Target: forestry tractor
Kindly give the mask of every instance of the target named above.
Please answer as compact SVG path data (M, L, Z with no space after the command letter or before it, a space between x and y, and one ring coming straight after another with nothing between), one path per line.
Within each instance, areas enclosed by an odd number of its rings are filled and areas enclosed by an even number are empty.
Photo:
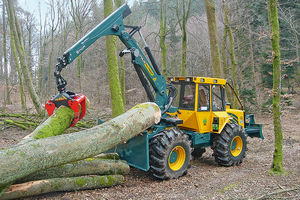
M253 115L245 116L241 102L231 86L225 79L202 77L172 77L166 78L162 75L150 49L141 32L141 26L134 26L124 25L123 21L131 12L128 6L124 4L88 33L60 57L54 73L59 93L46 103L47 114L51 115L56 107L63 105L71 107L75 113L75 118L71 126L83 117L85 110L85 97L66 90L66 81L61 75L61 71L99 38L110 35L117 36L126 48L119 53L121 57L127 54L131 54L131 61L150 101L156 103L161 110L162 116L161 121L126 143L116 147L113 151L117 151L121 159L125 160L132 166L145 171L150 170L154 176L160 179L168 179L180 177L186 173L192 156L201 156L205 151L205 147L211 147L216 161L219 165L226 166L239 165L245 156L247 137L257 137L263 139L262 130L262 125L255 123ZM225 92L226 87L231 91L241 108L233 109L230 104L226 103ZM145 46L146 57L133 36L138 33ZM79 105L83 111L79 114Z

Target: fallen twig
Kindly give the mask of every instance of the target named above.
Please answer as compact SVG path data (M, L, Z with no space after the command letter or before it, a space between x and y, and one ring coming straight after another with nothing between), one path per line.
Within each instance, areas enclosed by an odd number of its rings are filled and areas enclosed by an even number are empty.
M293 188L283 189L270 193L262 195L261 197L256 198L256 200L264 199L273 195L274 195L287 192L298 190L300 189L300 188L299 184L298 186Z

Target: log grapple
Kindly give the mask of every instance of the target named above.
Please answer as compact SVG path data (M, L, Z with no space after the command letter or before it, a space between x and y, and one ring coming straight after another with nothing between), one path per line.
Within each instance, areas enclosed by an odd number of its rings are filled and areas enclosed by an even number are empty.
M70 127L74 126L78 121L82 119L86 112L86 97L82 94L77 94L73 92L68 91L67 92L65 86L66 88L67 83L65 79L61 76L61 70L66 67L66 63L64 59L60 58L58 58L58 64L56 65L56 69L54 73L54 75L56 78L57 90L58 88L59 93L54 96L45 104L45 107L47 111L49 116L51 116L52 115L55 108L58 108L63 105L64 106L70 107L74 112L74 118L72 123ZM81 110L81 115L80 112L80 108Z

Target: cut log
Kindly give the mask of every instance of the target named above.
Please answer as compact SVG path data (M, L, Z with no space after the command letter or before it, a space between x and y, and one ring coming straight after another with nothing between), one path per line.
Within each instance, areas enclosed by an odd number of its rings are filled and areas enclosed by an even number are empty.
M32 174L16 182L21 183L37 180L49 179L56 178L69 177L73 177L89 175L112 175L117 174L121 175L128 174L130 170L129 166L126 162L118 160L107 159L97 158L87 158L87 159L75 162L70 163L55 167L40 171Z
M34 130L33 132L22 139L19 144L35 139L38 139L50 137L62 134L70 125L72 122L74 118L74 112L71 108L63 106L61 106L55 111L53 115L52 115L45 121Z
M160 121L161 112L158 106L154 103L145 103L136 106L127 112L100 125L94 127L90 129L65 135L61 135L32 141L10 148L0 151L0 188L11 184L15 181L35 172L45 169L83 159L95 156L112 148L121 143L123 143L134 137L151 126Z
M106 176L86 176L66 178L56 178L44 180L35 181L19 184L13 185L8 188L6 192L5 192L0 196L0 200L13 199L25 197L53 192L64 191L70 191L88 189L93 189L106 187L110 187L124 182L124 177L121 175L108 175Z

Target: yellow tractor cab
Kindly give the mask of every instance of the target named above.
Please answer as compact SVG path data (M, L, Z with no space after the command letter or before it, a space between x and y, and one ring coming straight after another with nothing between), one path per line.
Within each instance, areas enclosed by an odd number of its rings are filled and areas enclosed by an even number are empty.
M241 106L241 110L237 109L232 109L230 104L226 102L225 88L229 86L225 79L202 77L169 77L168 81L177 87L178 94L174 104L180 109L176 114L178 118L183 120L183 124L178 125L179 129L184 129L200 133L216 133L218 134L222 131L226 124L231 122L239 125L243 128L245 128L245 116Z

